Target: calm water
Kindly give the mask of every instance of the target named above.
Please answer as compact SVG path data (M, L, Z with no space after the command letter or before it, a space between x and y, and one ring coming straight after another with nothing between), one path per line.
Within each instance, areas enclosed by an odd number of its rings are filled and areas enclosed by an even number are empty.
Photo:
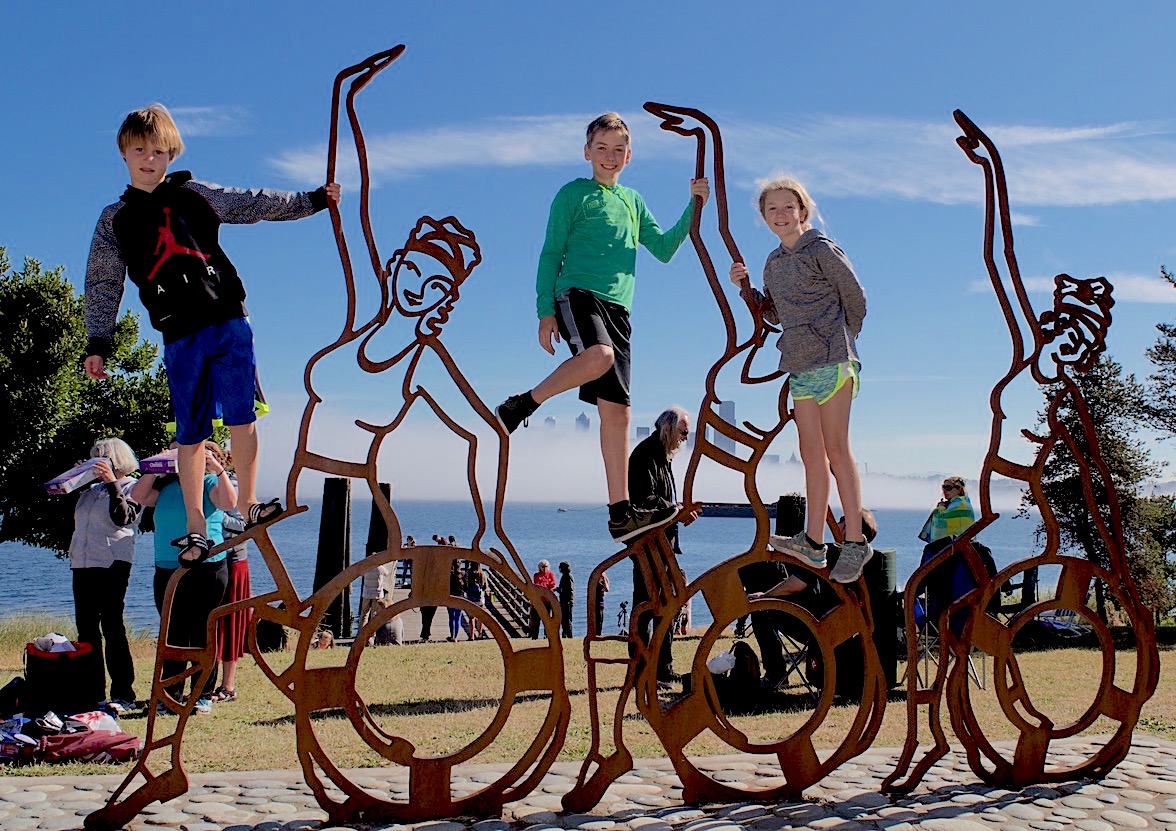
M578 590L573 622L575 634L583 634L586 623L586 608L582 591L592 567L618 550L605 531L606 508L570 505L561 513L555 504L517 504L504 510L504 526L518 552L533 572L538 559L549 559L554 570L561 559L570 562ZM0 616L23 612L51 613L73 619L72 584L68 561L55 558L50 552L13 543L0 544ZM710 567L746 549L755 528L751 518L703 518L681 531L682 565L688 576L697 576ZM272 535L294 583L303 596L311 593L321 509L316 500L307 512L281 520L272 527ZM468 544L477 520L468 505L438 502L402 502L395 505L404 533L413 535L420 542L430 541L434 533L455 536L460 544ZM918 564L923 545L916 537L926 517L927 511L876 510L880 530L875 547L896 549L898 581L901 586ZM157 632L158 618L152 595L153 539L143 534L137 541L136 558L127 597L126 618L133 627ZM1015 519L1006 514L980 537L992 550L998 569L1033 552L1032 538L1036 519ZM612 590L606 597L606 622L611 632L621 601L629 599L632 581L627 563L610 570ZM352 563L364 555L370 509L369 503L354 503L352 518ZM257 593L272 589L274 584L255 549L250 552L252 586ZM707 623L696 603L694 625ZM358 585L352 608L358 611Z

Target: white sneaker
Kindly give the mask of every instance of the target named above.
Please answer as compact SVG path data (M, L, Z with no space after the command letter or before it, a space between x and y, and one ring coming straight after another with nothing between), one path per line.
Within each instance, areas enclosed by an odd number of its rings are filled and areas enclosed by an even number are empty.
M769 536L769 544L773 550L796 558L803 564L813 568L825 568L827 564L826 553L828 548L823 544L815 550L808 542L805 532L803 531L790 537L775 535Z
M867 542L847 542L843 544L840 557L830 573L830 580L844 584L855 582L861 577L865 564L869 561L873 554L872 546Z
M211 714L213 707L213 703L211 699L202 697L197 700L194 706L194 713L205 715Z

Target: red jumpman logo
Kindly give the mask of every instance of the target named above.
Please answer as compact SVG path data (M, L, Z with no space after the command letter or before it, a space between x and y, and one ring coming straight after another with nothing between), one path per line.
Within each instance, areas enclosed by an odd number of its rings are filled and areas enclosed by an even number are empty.
M159 256L162 250L162 257L158 259L147 280L152 281L162 264L174 254L187 254L208 262L210 256L197 250L178 245L175 237L170 227L170 207L164 207L165 225L159 229L159 236L154 255Z

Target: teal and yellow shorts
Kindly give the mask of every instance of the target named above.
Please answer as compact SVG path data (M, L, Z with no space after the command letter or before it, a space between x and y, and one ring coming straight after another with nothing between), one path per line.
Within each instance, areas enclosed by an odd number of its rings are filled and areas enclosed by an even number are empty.
M852 382L852 399L857 397L860 384L859 375L860 363L856 361L846 361L809 370L791 373L789 377L790 391L794 401L800 400L815 399L818 405L826 404L846 383Z

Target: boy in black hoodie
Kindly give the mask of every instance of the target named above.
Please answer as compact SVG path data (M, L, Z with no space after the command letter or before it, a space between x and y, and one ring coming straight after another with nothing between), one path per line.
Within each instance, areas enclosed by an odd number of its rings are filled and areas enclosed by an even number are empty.
M340 187L332 182L312 192L245 191L196 182L186 170L167 175L167 167L184 149L178 130L166 108L157 103L127 115L118 133L119 151L127 165L131 183L118 202L104 208L93 237L85 280L85 319L89 338L85 368L91 378L103 380L126 276L136 285L153 326L163 335L165 361L177 427L178 471L187 513L188 535L177 540L181 565L199 563L210 549L202 503L203 441L212 435L212 419L219 415L229 427L238 476L239 510L251 526L275 519L284 510L277 499L260 504L255 493L258 447L253 406L256 368L243 284L219 243L219 225L297 219L314 214L339 199Z

